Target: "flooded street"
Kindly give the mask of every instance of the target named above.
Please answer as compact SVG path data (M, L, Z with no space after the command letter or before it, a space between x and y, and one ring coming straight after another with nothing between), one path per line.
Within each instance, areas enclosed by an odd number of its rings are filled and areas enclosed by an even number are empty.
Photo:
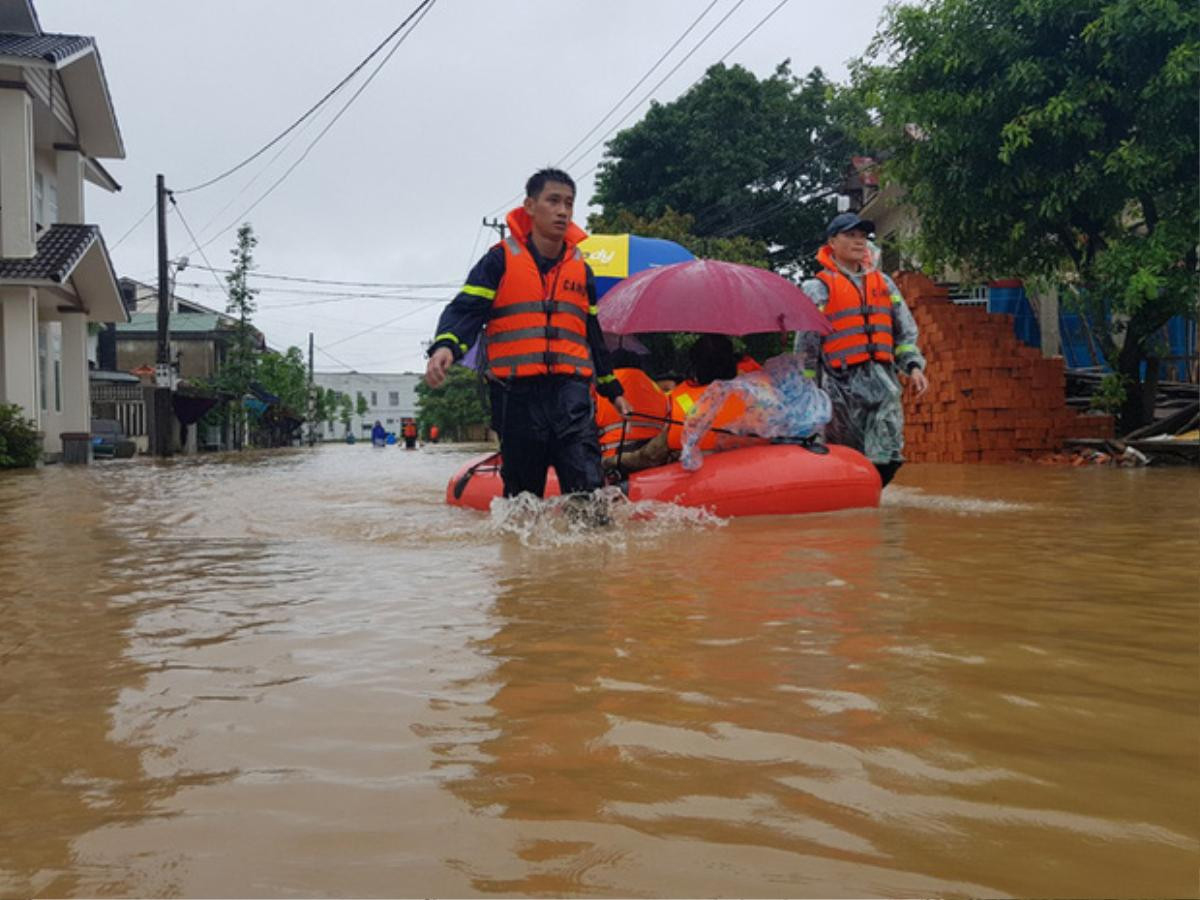
M619 517L616 527L583 533L518 509L490 516L445 507L444 487L465 451L376 449L360 445L159 463L144 461L0 474L0 896L1107 896L1196 896L1200 850L1200 593L1196 567L1200 482L1194 470L1120 470L1022 466L908 466L877 511L723 521L681 511Z

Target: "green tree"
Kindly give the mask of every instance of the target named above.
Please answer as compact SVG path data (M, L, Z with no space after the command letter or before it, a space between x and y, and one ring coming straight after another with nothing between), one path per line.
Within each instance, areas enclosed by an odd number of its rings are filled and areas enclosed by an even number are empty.
M354 408L349 394L340 394L339 399L339 416L344 426L346 435L350 434L351 421L354 414Z
M478 373L468 367L452 366L443 385L436 389L431 388L422 380L415 386L418 397L418 423L422 432L427 432L430 425L436 425L443 435L452 435L455 440L462 440L466 428L473 425L484 424L490 422L490 412L481 392Z
M319 385L315 385L314 420L317 424L332 423L336 421L338 412L337 392Z
M301 415L306 415L308 391L308 375L307 368L301 349L292 345L284 354L268 351L259 357L257 365L257 380L267 391L279 397L283 406L294 413Z
M362 392L356 392L356 413L360 416L365 416L369 410L370 407L366 398Z
M687 230L699 238L749 237L767 249L768 262L775 269L809 268L825 224L834 211L834 194L857 147L858 135L868 122L857 96L830 83L818 68L802 79L793 76L786 61L770 76L761 80L741 66L713 65L702 80L675 101L653 105L641 121L616 135L609 144L597 178L596 202L603 205L603 217L611 222L622 209L648 221L676 212L692 217Z
M253 253L257 240L249 223L244 223L237 231L237 245L231 252L233 267L226 277L228 299L225 311L237 319L228 349L224 366L218 376L222 388L240 397L248 390L251 381L255 379L258 360L259 342L256 330L252 327L251 318L256 309L256 290L249 286L248 277L254 268Z
M1130 387L1121 414L1124 429L1136 427L1151 416L1157 365L1150 365L1148 384L1140 384L1140 363L1157 355L1156 336L1169 317L1196 312L1198 120L1200 12L1196 4L1164 0L1036 0L998 3L987 0L935 0L918 6L894 6L867 57L856 66L856 80L881 116L876 140L889 156L884 175L902 186L921 220L919 251L926 266L954 264L980 276L1019 275L1060 283L1099 328L1098 338L1115 368Z
M35 467L42 457L42 443L34 421L25 417L22 407L15 404L0 405L0 468Z

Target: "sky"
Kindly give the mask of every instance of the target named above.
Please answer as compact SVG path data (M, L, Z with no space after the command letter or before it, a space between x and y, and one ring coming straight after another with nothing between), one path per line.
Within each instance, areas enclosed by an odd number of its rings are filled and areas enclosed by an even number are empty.
M175 193L178 212L168 217L169 257L189 260L177 277L177 294L223 309L222 276L200 267L228 268L238 222L249 221L254 227L258 311L254 320L273 348L307 347L309 332L315 333L317 371L419 372L441 309L497 234L480 223L516 205L528 175L547 164L562 164L578 181L576 220L585 225L603 144L590 149L627 114L621 128L638 122L653 99L670 103L723 57L765 78L786 58L801 76L818 65L833 80L846 81L848 62L865 52L887 0L611 0L589 4L560 0L436 0L365 88L385 49L314 117L244 168L206 188L189 191L242 162L277 136L333 88L417 7L419 0L205 0L201 3L172 0L35 0L44 31L92 35L97 41L127 152L124 160L101 160L124 189L116 195L88 186L87 221L101 226L119 274L156 284L154 185L158 172ZM601 120L691 26L691 30L608 120ZM267 276L382 285L337 286Z

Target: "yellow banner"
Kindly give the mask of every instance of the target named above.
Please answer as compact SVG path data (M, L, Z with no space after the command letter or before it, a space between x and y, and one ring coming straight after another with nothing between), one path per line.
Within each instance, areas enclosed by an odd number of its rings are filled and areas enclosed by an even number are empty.
M623 278L629 274L629 235L607 235L601 234L590 236L578 246L597 277Z

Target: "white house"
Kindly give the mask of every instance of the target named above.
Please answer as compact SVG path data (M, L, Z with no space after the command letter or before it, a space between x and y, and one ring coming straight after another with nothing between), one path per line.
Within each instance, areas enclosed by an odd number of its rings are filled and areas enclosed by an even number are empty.
M328 390L336 391L350 398L355 412L351 419L350 432L358 438L368 434L376 421L381 422L387 430L399 434L402 419L416 417L418 400L416 386L423 376L417 373L318 373L314 374L314 383ZM334 423L325 423L318 435L323 440L342 439L346 432L339 416ZM369 408L362 416L357 413L357 396L364 397Z
M0 0L0 403L19 405L44 433L44 450L51 459L62 451L62 433L90 433L88 361L88 324L127 320L114 272L98 226L86 224L84 181L114 192L121 188L96 160L124 157L125 151L98 51L92 37L43 32L31 0Z

